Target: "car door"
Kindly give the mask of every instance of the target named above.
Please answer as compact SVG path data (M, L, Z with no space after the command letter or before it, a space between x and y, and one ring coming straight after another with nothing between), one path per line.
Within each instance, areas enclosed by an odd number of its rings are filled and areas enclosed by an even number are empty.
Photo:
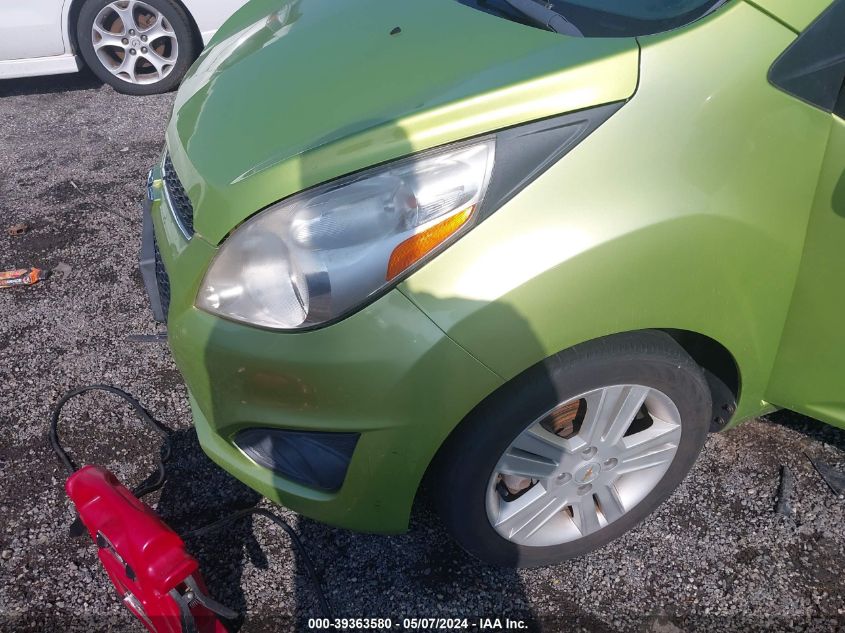
M822 16L808 28L772 70L770 77L773 83L807 102L809 107L817 107L831 113L830 132L805 238L804 253L775 369L768 390L768 397L775 404L792 409L845 428L845 36L845 0L837 0Z
M65 50L62 28L62 17L64 0L4 0L0 5L0 61L7 60L46 57L63 54Z

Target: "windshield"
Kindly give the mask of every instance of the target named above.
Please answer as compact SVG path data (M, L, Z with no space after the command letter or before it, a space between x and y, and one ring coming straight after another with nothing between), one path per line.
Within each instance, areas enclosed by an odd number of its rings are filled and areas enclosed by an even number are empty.
M728 0L544 0L543 4L557 12L581 31L585 37L629 37L658 33L681 27L700 18L726 2ZM461 3L504 18L527 24L532 23L510 6L506 0L457 0Z

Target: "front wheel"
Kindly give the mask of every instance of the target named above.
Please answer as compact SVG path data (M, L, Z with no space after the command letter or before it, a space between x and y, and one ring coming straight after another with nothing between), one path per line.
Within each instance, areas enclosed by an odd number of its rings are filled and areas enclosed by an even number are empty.
M200 44L189 18L181 7L171 0L84 0L77 23L77 40L82 57L98 78L111 85L120 92L133 95L147 95L165 92L176 87L199 52Z
M438 508L448 530L467 551L490 564L523 567L547 565L591 551L626 532L654 510L679 485L697 457L707 436L711 406L710 392L703 372L678 344L664 332L648 331L621 335L583 344L553 357L515 378L474 410L444 448L436 466Z

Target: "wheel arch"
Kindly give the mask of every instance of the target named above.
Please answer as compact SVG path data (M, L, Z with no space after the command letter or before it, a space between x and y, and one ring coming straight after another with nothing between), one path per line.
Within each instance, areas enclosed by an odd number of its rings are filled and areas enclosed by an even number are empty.
M629 330L597 337L577 344L582 345L652 330L663 332L670 336L704 371L710 388L713 401L713 413L711 421L711 431L719 431L731 424L736 408L736 403L741 395L742 381L740 366L735 356L724 344L709 336L686 329L660 327ZM418 487L417 495L430 486L433 472L452 441L457 437L466 422L478 408L501 393L511 381L529 372L537 371L540 366L551 358L575 346L573 345L541 360L527 368L490 393L468 412L444 439L428 463Z
M65 31L73 53L80 57L76 27L84 0L71 0L68 4L67 14L65 26Z
M714 406L711 427L711 431L721 431L732 422L741 393L742 381L739 365L736 358L726 346L709 336L688 330L667 328L660 329L671 336L704 371L709 383Z

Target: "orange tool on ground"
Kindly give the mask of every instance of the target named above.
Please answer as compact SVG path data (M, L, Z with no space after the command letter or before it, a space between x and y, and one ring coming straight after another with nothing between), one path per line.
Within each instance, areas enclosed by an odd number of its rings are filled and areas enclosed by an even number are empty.
M0 271L0 288L5 288L17 286L32 285L45 278L46 274L44 270L37 268L30 268L26 269L17 269L4 271Z

